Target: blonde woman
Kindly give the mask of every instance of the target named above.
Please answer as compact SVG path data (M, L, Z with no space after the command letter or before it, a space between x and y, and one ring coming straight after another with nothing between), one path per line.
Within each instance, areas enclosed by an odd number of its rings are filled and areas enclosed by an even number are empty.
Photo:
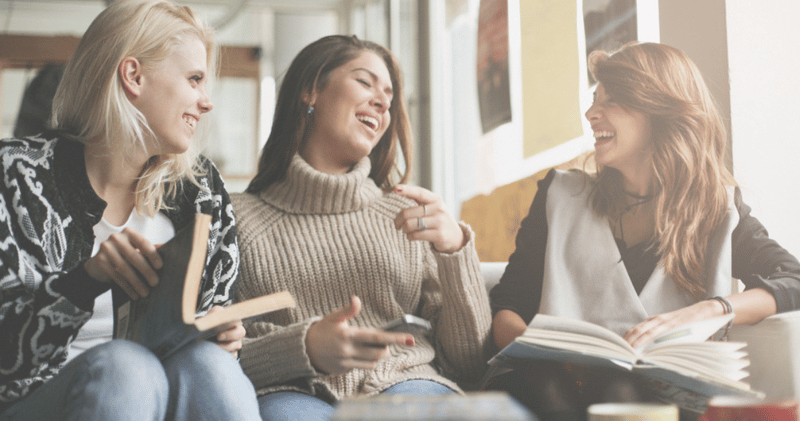
M196 342L161 362L142 346L110 338L110 303L102 298L114 282L135 299L146 296L159 281L155 271L164 264L154 248L190 222L195 211L212 214L212 233L198 312L206 312L231 301L231 284L237 278L238 256L231 205L217 170L208 160L198 156L192 137L200 118L213 107L206 90L214 69L212 31L197 20L190 9L166 0L116 1L93 21L70 60L54 99L53 117L56 131L32 137L3 140L0 144L4 177L0 199L0 339L0 420L82 419L151 420L259 419L254 390L235 359L244 333L241 323L221 333L211 342ZM97 345L88 348L65 365L73 338L89 330ZM92 317L89 329L82 329Z
M666 45L647 43L630 45L613 54L598 52L590 55L590 68L598 81L593 104L586 113L596 139L594 158L600 171L594 176L579 172L551 171L543 181L516 239L516 249L499 284L491 292L495 344L501 349L523 332L536 313L542 313L582 319L616 331L635 347L676 326L735 312L734 324L752 324L774 313L796 309L800 303L800 263L768 236L766 230L751 214L724 162L726 137L721 119L698 69L684 53ZM508 389L545 419L581 419L589 403L611 400L639 400L652 398L636 380L613 371L588 370L574 365L569 372L560 367L533 364L495 381L495 387ZM745 292L731 291L731 277L743 280Z

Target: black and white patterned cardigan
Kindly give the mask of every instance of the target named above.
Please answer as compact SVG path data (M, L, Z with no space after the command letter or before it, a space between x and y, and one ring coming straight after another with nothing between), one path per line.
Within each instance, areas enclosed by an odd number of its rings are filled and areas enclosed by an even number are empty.
M0 140L0 165L3 171L0 200L0 412L57 374L64 363L69 345L85 322L90 318L95 297L108 289L109 285L95 281L86 274L83 264L90 257L94 240L93 227L101 218L106 205L94 192L86 174L83 145L57 133L49 133L36 137ZM239 256L232 205L219 173L210 161L202 159L207 174L199 179L202 189L186 181L178 198L169 204L172 209L164 212L177 231L190 222L195 212L212 214L212 221L207 266L204 274L198 313L204 313L214 305L228 305L232 297L231 289L238 275Z

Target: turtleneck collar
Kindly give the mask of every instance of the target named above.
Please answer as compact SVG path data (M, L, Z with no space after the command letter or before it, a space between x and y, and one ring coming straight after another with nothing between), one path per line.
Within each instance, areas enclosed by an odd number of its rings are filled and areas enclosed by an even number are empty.
M296 154L293 158L287 171L285 179L270 186L259 194L264 201L286 212L296 214L334 214L351 212L361 210L383 194L370 177L371 164L369 157L362 158L347 174L331 174L320 172L309 165L300 155Z

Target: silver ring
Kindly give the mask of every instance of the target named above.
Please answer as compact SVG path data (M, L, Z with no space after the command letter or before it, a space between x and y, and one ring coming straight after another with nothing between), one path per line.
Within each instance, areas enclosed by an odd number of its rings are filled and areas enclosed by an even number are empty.
M425 206L424 204L422 205L423 209L423 216L426 216L427 214L426 204Z
M426 230L427 228L426 224L424 223L424 219L425 218L422 217L418 218L418 229L421 230Z

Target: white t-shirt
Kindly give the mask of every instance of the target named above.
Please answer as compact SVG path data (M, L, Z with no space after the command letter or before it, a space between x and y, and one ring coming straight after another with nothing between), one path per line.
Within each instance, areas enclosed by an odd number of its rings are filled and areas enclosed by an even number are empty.
M163 214L159 212L153 217L142 216L135 208L123 226L115 226L109 223L103 218L93 228L95 239L92 252L92 256L96 255L102 242L106 241L112 234L120 233L126 228L130 228L144 236L147 240L156 245L164 243L175 236L175 230L170 220ZM84 351L111 340L113 333L113 307L110 289L96 298L91 319L81 328L75 340L71 343L67 359L69 361Z

